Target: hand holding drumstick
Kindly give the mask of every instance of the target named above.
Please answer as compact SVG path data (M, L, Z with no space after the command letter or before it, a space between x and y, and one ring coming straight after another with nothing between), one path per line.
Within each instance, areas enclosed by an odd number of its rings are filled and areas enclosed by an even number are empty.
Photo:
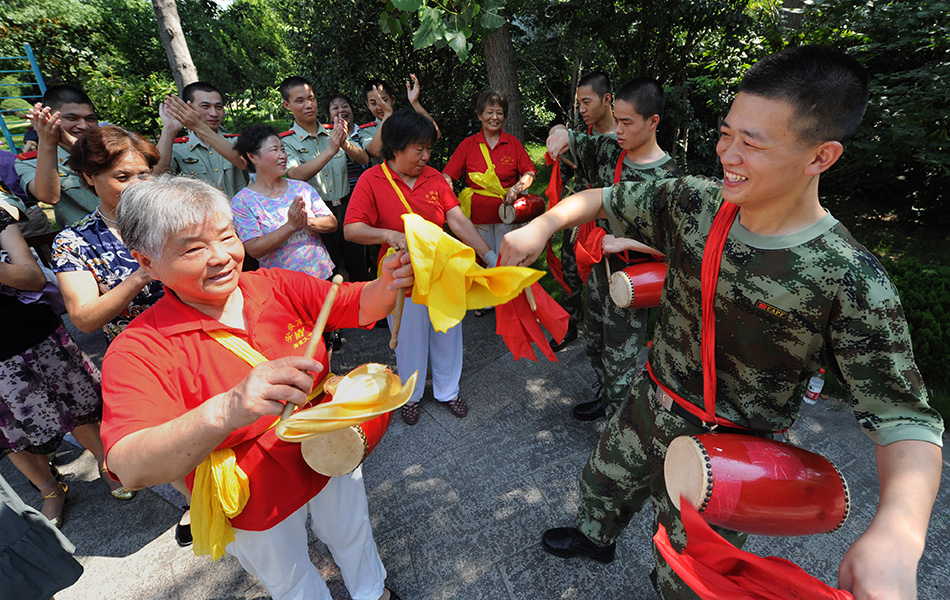
M319 313L310 339L303 355L309 358L315 354L318 344L323 341L323 333L335 300L343 280L342 276L337 275L332 278L332 287L328 293ZM292 415L296 406L292 403L288 402L282 411L280 419L283 420Z

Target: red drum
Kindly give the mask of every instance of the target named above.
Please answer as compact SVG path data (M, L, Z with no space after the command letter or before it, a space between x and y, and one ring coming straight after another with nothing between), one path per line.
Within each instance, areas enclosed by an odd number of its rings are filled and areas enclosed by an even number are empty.
M621 270L611 274L609 285L610 296L617 305L622 308L650 308L658 306L668 267L667 262L649 260L630 265Z
M667 490L675 506L679 508L681 496L699 511L707 522L736 531L753 534L779 536L807 535L834 531L844 523L850 511L850 500L847 484L842 474L830 461L819 455L785 443L749 435L713 433L678 437L669 446L664 465Z
M519 224L526 223L545 212L545 200L543 196L531 194L519 197L510 205L503 203L499 206L498 213L500 218L504 224Z

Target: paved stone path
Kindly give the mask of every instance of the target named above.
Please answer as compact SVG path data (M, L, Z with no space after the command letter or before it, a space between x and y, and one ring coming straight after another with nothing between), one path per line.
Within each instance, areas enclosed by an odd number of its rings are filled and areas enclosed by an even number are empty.
M551 557L540 549L540 536L547 527L571 524L577 508L579 472L604 423L579 423L569 416L573 404L590 399L594 378L579 340L557 355L560 362L513 360L494 331L494 316L464 320L465 358L461 390L471 409L468 418L458 419L432 399L428 389L419 423L411 428L397 419L363 468L374 531L391 585L406 600L486 599L495 600L654 598L648 575L652 567L649 509L641 512L618 542L617 560L610 565ZM57 459L71 492L63 532L77 545L77 557L87 569L78 583L57 595L57 600L196 599L267 599L265 589L229 556L215 563L176 546L173 537L180 497L168 485L142 491L131 503L114 501L97 477L94 459L65 443ZM862 434L847 408L824 402L809 408L792 433L793 442L822 452L843 470L851 486L854 511L847 524L835 533L801 538L752 538L746 549L761 555L778 555L794 561L819 578L834 584L839 560L851 542L866 527L876 507L877 486L872 443ZM950 491L950 453L945 449L943 482L919 574L921 600L950 599ZM334 371L342 373L367 361L394 363L386 329L346 332L347 343L333 358ZM324 546L314 541L310 554L328 581L336 600L350 599ZM0 471L28 503L39 507L40 499L8 461L1 461Z

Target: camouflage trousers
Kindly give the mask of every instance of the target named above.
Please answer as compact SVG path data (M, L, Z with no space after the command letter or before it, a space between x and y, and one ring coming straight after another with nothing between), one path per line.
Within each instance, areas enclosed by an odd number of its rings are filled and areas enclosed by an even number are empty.
M652 383L644 370L638 376L630 396L619 412L614 414L584 467L580 484L580 504L576 526L586 537L602 547L616 540L635 514L651 499L653 506L655 535L658 522L664 525L674 548L681 553L687 538L678 512L668 497L663 472L663 461L670 442L679 435L696 435L704 432L661 406L654 397ZM658 593L664 600L694 599L699 598L672 570L654 546L655 572L650 576ZM748 536L718 528L714 529L739 548Z
M584 307L583 332L587 355L600 383L603 387L608 418L617 412L626 400L636 373L637 355L646 342L648 323L651 309L619 308L609 295L609 282L604 261L593 266L587 281L587 291ZM627 265L624 261L608 255L604 260L610 260L611 273Z
M574 247L571 239L573 228L562 231L561 260L564 280L571 292L562 295L561 305L569 315L570 322L576 326L582 319L583 308L582 301L583 283L578 272Z

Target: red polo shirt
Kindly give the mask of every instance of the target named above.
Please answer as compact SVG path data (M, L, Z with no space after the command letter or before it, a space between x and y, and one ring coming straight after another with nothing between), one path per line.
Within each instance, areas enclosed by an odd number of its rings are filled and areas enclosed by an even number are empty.
M269 359L302 354L331 283L305 274L281 269L265 269L240 274L239 288L244 295L247 331L232 329L180 301L170 290L156 304L134 320L111 344L104 359L102 387L104 406L101 434L107 452L122 438L134 432L165 423L202 404L206 400L236 386L252 369L249 364L203 332L224 328L243 339ZM279 441L272 427L260 435L254 435L276 421L272 415L231 433L218 448L231 447L249 480L250 498L242 513L230 521L238 529L261 531L274 526L306 503L321 490L329 478L314 472L304 461L298 444ZM327 330L359 326L359 297L364 283L343 284L327 322ZM325 346L319 343L316 355L327 373L329 368ZM193 486L194 471L187 476L188 487Z
M357 223L364 223L372 227L404 232L402 216L408 212L386 176L381 165L377 165L366 171L360 178L351 195L347 209L344 224ZM427 165L416 181L412 189L390 168L394 181L411 207L413 213L440 227L444 226L447 212L459 204L453 191L439 171ZM379 256L380 260L390 246L383 244Z
M514 185L526 172L537 172L524 147L518 139L502 130L498 142L494 148L489 148L489 155L495 168L495 172L503 187L508 188ZM476 190L481 189L468 178L468 172L485 172L488 167L478 144L487 142L482 131L463 140L451 157L443 172L458 182L464 174L466 178L466 185ZM502 223L497 211L503 199L482 195L476 192L472 200L471 222L481 224L493 224Z

